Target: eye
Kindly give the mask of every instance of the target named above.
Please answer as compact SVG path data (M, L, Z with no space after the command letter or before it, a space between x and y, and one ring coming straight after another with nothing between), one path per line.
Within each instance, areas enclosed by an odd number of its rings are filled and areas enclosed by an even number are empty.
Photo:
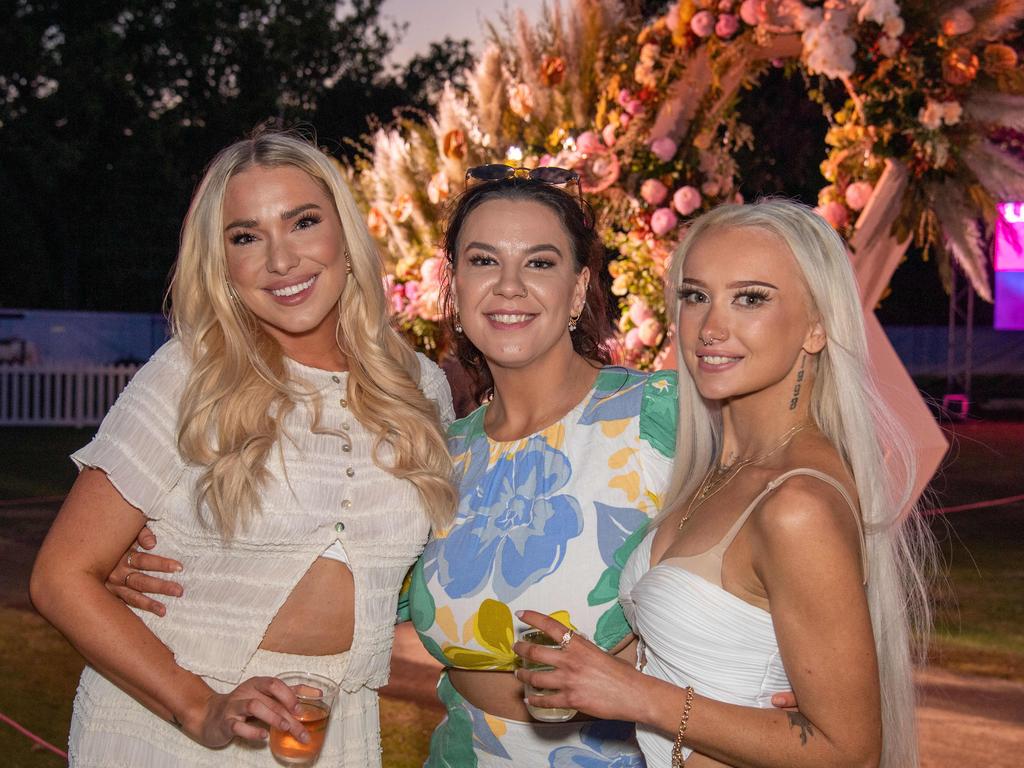
M527 266L540 269L549 269L557 265L555 261L549 258L543 257L536 257L531 259L527 262Z
M685 286L681 286L677 291L677 298L685 304L694 304L705 303L709 300L706 293L696 288Z
M306 229L321 223L321 218L314 214L306 214L297 221L295 225L295 229Z
M232 245L239 246L243 246L255 242L256 238L255 234L245 231L239 231L234 233L230 236L229 241Z
M770 301L770 295L767 290L752 288L743 291L735 295L734 302L743 307L753 308L764 304Z
M487 266L496 264L497 262L493 256L485 254L472 254L467 257L469 264L475 266Z

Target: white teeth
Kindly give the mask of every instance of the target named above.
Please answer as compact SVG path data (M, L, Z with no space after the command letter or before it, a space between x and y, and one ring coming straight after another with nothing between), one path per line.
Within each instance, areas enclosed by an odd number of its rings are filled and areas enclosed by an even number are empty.
M487 316L496 322L503 324L514 324L524 322L530 318L530 315L526 314L491 314Z
M706 355L702 359L706 364L715 365L721 365L741 359L737 357L730 357Z
M279 289L270 291L274 296L283 297L291 296L301 292L312 286L316 279L315 275L308 280L302 283Z

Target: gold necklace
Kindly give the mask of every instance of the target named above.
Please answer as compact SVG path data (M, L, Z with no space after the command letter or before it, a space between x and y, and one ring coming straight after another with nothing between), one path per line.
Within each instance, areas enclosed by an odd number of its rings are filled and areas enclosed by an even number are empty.
M813 422L807 422L793 427L765 452L752 458L735 461L731 464L723 467L719 461L715 462L705 475L693 496L688 503L685 512L678 525L678 530L682 530L694 513L701 505L731 482L740 471L747 466L761 462L765 460L789 443L799 432L813 425Z

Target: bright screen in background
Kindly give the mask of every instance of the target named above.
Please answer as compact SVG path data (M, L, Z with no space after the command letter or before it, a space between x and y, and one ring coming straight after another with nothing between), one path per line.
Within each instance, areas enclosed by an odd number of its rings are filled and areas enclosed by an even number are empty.
M1024 202L1006 202L999 204L995 232L994 257L995 279L995 300L994 327L998 330L1024 330Z

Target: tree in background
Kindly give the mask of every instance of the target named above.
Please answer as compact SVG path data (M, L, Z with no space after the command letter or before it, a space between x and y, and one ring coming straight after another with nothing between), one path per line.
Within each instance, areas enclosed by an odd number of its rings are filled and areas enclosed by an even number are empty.
M157 310L176 250L178 228L202 166L215 151L270 117L288 125L303 122L318 125L322 142L337 148L342 137L355 137L366 130L368 114L384 114L406 102L403 86L413 89L425 106L425 93L468 61L468 44L449 41L412 61L407 74L387 75L387 59L403 29L381 18L382 0L224 0L186 4L172 0L0 0L0 202L5 212L7 278L0 283L0 305L86 309Z

